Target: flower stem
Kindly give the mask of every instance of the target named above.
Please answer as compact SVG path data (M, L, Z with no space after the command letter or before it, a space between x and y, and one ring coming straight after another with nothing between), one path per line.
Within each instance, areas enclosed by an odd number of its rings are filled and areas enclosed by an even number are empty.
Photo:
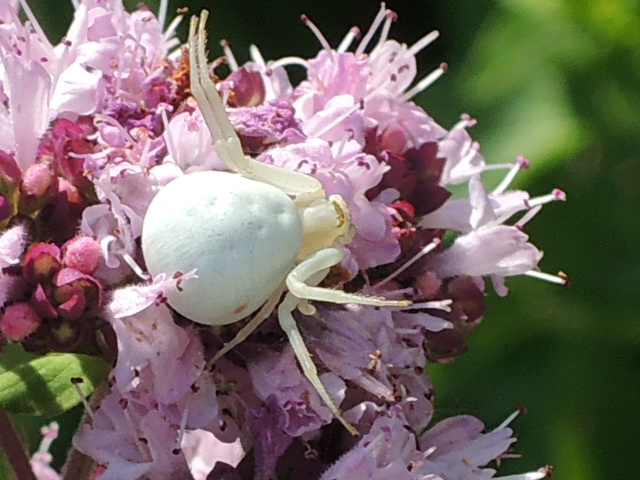
M0 409L0 442L5 452L6 456L16 475L20 480L37 480L31 468L28 454L14 426L8 413Z

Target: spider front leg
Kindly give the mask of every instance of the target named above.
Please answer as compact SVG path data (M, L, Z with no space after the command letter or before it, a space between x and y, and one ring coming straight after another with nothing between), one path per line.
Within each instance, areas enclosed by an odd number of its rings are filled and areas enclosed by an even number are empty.
M319 378L316 367L312 360L309 352L303 340L292 313L298 306L299 300L288 292L278 309L278 317L280 326L286 334L297 358L302 368L304 374L316 390L325 404L350 433L354 435L359 435L359 433L342 415L340 410L333 401Z
M354 427L346 421L333 401L319 378L315 365L303 340L292 313L295 309L300 307L300 300L312 300L343 304L351 303L380 306L408 306L412 302L387 300L379 297L369 297L316 286L326 275L330 267L338 264L343 258L344 254L341 247L334 247L320 250L316 252L293 269L286 279L286 283L289 290L278 310L279 324L286 334L305 375L315 388L319 395L335 416L351 434L358 435ZM311 313L307 305L304 313Z
M300 299L311 300L342 304L350 303L363 305L400 307L409 306L412 302L405 300L388 300L384 298L360 295L332 289L314 286L319 283L328 272L329 268L340 263L344 256L342 247L332 247L319 250L297 265L286 278L286 284L289 291ZM319 278L318 282L307 282L312 277Z
M209 76L208 65L205 53L206 38L205 23L209 13L205 9L201 15L199 23L197 15L191 18L189 40L190 81L192 94L197 102L204 120L211 134L216 152L228 168L248 178L270 184L290 195L308 194L313 198L324 198L325 194L319 181L314 178L301 173L287 170L271 165L262 163L250 157L244 155L241 143L228 118L226 112L215 85Z

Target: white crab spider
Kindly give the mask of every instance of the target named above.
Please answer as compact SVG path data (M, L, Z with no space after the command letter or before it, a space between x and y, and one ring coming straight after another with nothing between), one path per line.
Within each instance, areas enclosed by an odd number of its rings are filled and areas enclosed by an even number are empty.
M185 272L197 269L197 278L184 283L181 289L167 294L169 304L183 316L201 324L224 325L243 319L264 305L251 322L214 357L214 361L231 348L245 339L252 330L274 310L286 286L287 293L278 308L279 323L287 335L304 373L335 416L353 434L359 433L343 417L321 382L292 314L297 308L309 315L315 311L309 300L343 304L348 303L382 306L407 306L409 302L362 296L316 286L343 257L343 246L353 238L349 209L342 197L333 194L328 199L319 181L304 174L261 163L243 154L240 142L228 118L215 86L209 77L205 52L206 36L204 26L208 12L203 11L199 25L197 16L192 17L189 38L191 89L213 138L216 152L233 173L216 171L197 172L179 177L162 188L150 204L143 223L142 248L147 268L151 274Z

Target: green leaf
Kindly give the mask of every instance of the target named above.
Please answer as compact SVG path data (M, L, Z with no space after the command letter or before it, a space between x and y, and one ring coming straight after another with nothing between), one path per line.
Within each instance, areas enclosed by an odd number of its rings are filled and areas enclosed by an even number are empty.
M0 364L0 408L16 414L38 415L48 417L57 415L75 406L81 401L72 379L82 379L77 385L86 397L106 378L111 366L100 358L80 354L54 353L36 357L23 351L6 349Z
M29 360L37 358L37 356L29 353L24 350L20 344L16 343L9 343L4 349L0 358L0 375L10 370L16 366L29 361Z

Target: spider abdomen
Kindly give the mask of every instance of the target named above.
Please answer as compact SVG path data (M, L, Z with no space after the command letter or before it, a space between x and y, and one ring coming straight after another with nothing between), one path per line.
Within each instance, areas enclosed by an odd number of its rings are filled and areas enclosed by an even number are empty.
M268 184L252 180L237 174L215 171L207 171L185 175L174 180L160 190L150 205L144 219L142 235L142 249L148 271L154 276L163 272L170 276L177 272L187 273L195 268L198 278L182 283L182 291L167 292L168 303L182 315L198 323L213 325L224 325L240 320L258 309L279 286L293 267L302 243L302 225L295 205L291 198L279 189Z

